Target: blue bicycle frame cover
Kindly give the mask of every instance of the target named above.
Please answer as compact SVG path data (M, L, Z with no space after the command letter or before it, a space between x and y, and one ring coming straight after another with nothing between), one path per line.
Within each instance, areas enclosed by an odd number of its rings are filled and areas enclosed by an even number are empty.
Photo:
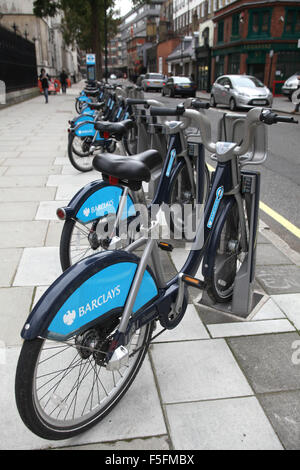
M122 196L123 188L118 186L112 186L110 185L102 187L91 195L82 205L76 214L76 218L84 223L86 223L97 218L102 217L107 214L116 214L117 212L121 196ZM127 196L127 200L120 220L126 220L128 217L136 215L134 204L130 196Z

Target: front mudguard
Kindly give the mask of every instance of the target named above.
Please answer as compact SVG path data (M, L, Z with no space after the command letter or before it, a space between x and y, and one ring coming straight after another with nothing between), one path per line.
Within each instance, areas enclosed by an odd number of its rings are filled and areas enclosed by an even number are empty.
M21 335L24 340L32 340L39 337L60 341L64 341L86 330L102 323L122 312L126 302L139 261L138 257L133 254L122 251L108 251L99 253L82 260L69 268L51 285L38 302L30 314L22 330ZM135 302L132 313L137 313L158 298L159 292L152 270L147 267L138 293Z
M75 195L67 206L63 208L65 215L65 220L72 219L78 220L82 223L85 224L104 216L108 214L116 214L118 210L120 199L124 190L124 187L117 185L111 185L101 180L96 180L86 185L80 190ZM130 195L128 195L127 199L121 219L124 220L136 214L133 201Z

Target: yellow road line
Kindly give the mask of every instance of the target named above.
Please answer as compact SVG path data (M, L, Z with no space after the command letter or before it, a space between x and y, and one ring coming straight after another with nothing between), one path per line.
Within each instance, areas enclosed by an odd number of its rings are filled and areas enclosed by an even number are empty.
M269 207L264 203L261 200L259 206L262 211L263 211L268 215L275 220L294 235L299 238L300 238L300 229L290 222L284 217Z
M300 229L289 221L284 217L272 209L264 203L261 200L259 204L260 209L272 218L298 238L300 238ZM212 166L208 164L207 166L208 166L209 171L213 171L215 170Z

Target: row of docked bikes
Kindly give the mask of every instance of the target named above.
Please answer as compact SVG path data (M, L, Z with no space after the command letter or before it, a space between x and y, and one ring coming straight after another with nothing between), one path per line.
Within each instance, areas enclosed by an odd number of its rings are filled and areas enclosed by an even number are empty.
M70 122L68 152L71 163L80 171L98 170L99 177L76 193L68 205L58 209L57 214L63 223L60 245L60 257L63 273L46 291L30 313L21 333L24 340L16 372L15 392L18 411L26 426L34 433L46 439L66 439L83 432L101 420L112 410L129 388L141 366L151 342L157 335L178 326L187 311L189 287L203 290L215 304L231 303L232 311L246 317L251 307L251 289L254 280L260 180L256 166L264 162L267 156L267 126L279 123L296 123L293 118L278 115L269 109L253 108L246 114L219 114L210 112L207 104L192 98L170 109L159 101L146 99L137 87L112 86L95 82L89 83L76 100L77 116ZM182 268L169 278L164 261L181 242L185 249L181 250ZM214 171L210 174L205 161L209 156L214 162ZM212 125L218 114L217 137L213 139ZM161 218L168 233L162 237ZM158 334L153 333L157 325L161 326Z

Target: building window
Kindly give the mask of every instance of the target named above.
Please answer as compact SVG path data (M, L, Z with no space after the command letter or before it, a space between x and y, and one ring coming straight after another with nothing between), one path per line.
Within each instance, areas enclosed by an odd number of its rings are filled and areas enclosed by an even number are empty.
M285 17L285 21L284 34L289 36L292 35L299 35L300 29L300 9L293 9L287 8L286 11Z
M218 41L219 43L224 41L224 21L220 21L218 24Z
M232 15L232 29L231 33L232 37L238 37L239 35L239 33L240 17L239 13Z
M265 9L258 10L254 10L250 11L249 25L248 36L251 37L265 37L269 36L270 28L270 23L272 12L271 8L267 10Z

